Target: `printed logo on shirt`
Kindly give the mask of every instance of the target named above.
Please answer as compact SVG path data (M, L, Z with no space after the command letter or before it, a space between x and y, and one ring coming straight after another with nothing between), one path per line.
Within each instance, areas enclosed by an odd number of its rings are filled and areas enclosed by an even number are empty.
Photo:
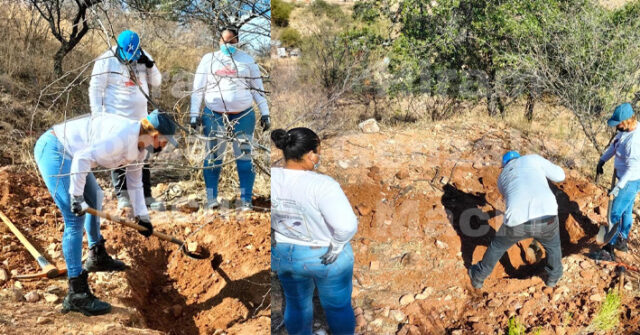
M225 65L225 67L216 71L215 74L219 76L236 76L237 74L237 70L229 65Z
M294 200L284 199L272 199L271 228L279 233L289 238L307 242L311 242L313 239L304 214L304 210Z
M127 82L126 80L124 84L125 86L126 87L131 87L135 86L135 83L133 81L129 80Z

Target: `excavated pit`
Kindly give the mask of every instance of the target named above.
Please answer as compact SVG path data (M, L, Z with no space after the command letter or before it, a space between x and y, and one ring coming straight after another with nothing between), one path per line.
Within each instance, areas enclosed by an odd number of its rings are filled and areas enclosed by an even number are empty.
M91 273L89 282L96 295L114 305L113 318L109 314L96 319L79 321L74 312L55 319L54 323L87 331L112 327L113 323L135 328L146 334L155 330L168 334L239 334L266 333L270 326L270 301L269 212L231 213L224 216L201 213L164 212L152 214L155 229L198 244L211 252L210 259L196 260L185 256L176 245L151 237L147 239L127 228L107 221L102 221L102 232L106 239L109 253L125 261L132 267L123 273ZM63 223L60 214L43 184L36 175L20 173L3 168L0 172L0 208L29 239L53 262L63 266L64 262L60 248ZM13 270L20 274L38 272L37 264L11 233L0 223L2 253L0 258L6 271ZM66 289L65 277L53 280L22 281L23 292L36 291L43 295L51 285L58 286L61 297ZM30 325L43 333L51 333L54 324L35 325L35 319ZM17 284L13 278L0 284L0 289L9 290ZM107 201L104 211L115 212L114 203ZM21 313L30 303L25 304L8 313ZM41 308L55 314L54 305L45 305ZM262 207L270 207L267 199L257 199ZM14 329L18 334L27 329Z

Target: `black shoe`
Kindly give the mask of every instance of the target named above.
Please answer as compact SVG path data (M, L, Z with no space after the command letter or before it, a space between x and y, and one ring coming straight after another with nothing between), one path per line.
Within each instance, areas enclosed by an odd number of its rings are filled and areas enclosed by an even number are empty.
M474 269L475 265L473 265L468 269L468 273L471 281L472 286L476 289L481 289L483 285L483 281L480 281L476 279L474 279L473 272L472 270Z
M89 249L89 255L84 264L84 269L88 272L98 272L103 271L107 272L112 271L125 271L128 267L125 263L119 260L114 259L107 254L105 246L105 239L103 238L102 240Z
M614 245L614 247L615 249L623 252L627 252L628 251L627 240L619 236Z
M97 297L92 294L87 281L89 273L83 270L79 277L69 278L69 290L67 295L62 302L62 313L65 314L71 311L79 312L87 316L92 316L105 314L111 312L111 305L98 299Z
M596 260L609 261L616 261L615 251L613 245L609 244L606 244L602 249L597 251L592 254L591 255L592 258Z

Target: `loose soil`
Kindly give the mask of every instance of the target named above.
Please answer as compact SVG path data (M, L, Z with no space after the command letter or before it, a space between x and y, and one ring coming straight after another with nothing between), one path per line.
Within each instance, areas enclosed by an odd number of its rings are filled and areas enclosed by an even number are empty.
M565 182L550 185L559 203L564 275L555 290L544 287L544 250L527 254L531 240L525 240L509 249L480 290L472 289L466 268L481 259L491 239L501 224L504 206L496 185L501 154L514 148L524 154L537 153L557 161L557 149L565 145L532 133L528 136L502 125L463 124L453 121L430 125L420 129L408 129L371 134L349 134L323 141L323 165L320 171L333 177L340 182L359 218L359 230L352 242L355 254L353 302L357 317L358 331L365 334L503 334L511 317L517 318L529 331L538 331L542 334L570 334L596 331L589 327L608 290L618 284L618 276L613 266L598 265L586 255L598 248L595 242L598 225L604 223L607 208L606 185L595 185L592 180L567 167L566 160L561 161L567 175ZM623 294L620 325L610 334L629 334L640 331L640 293L637 280L627 275ZM634 242L631 253L618 253L624 261L638 265L638 244ZM274 322L282 320L280 295L274 295ZM637 222L629 240L638 241ZM322 318L318 318L316 328L327 328ZM473 236L461 232L472 228ZM277 331L285 334L282 326Z
M185 256L176 245L151 238L147 239L125 227L106 221L102 221L102 231L110 253L130 265L131 269L121 273L90 273L90 285L96 295L114 305L113 312L103 316L88 318L76 313L59 314L60 302L66 292L66 279L19 281L12 279L0 284L0 334L137 334L253 334L266 333L270 327L269 228L269 214L265 212L238 213L232 210L225 210L208 213L200 211L188 213L178 211L151 213L154 228L210 250L212 256L206 260L194 260ZM64 263L61 251L63 221L46 188L37 176L5 167L0 172L0 208L25 235L52 261L63 267ZM1 267L13 274L35 273L39 270L33 259L3 223L0 227ZM106 186L107 192L104 210L114 212L115 203ZM37 292L41 297L38 302L25 302L22 294ZM47 302L42 298L46 294L58 295L57 302ZM268 200L259 199L258 203L268 206Z

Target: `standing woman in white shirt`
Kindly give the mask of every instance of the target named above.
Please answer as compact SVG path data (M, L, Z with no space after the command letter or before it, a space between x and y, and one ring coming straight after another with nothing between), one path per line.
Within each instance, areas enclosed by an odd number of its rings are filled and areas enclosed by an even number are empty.
M616 107L612 116L608 121L608 125L616 128L618 132L612 142L606 149L599 161L596 173L602 175L605 162L615 156L614 165L618 180L614 188L610 191L609 196L613 199L611 211L611 220L614 224L621 221L620 230L599 253L599 258L615 260L615 249L625 252L628 250L627 242L633 221L633 209L635 200L640 188L640 131L637 126L638 123L631 104L625 103Z
M99 300L92 293L87 282L88 272L107 271L121 271L126 269L125 263L112 258L107 254L100 231L100 223L98 218L85 212L88 206L101 210L103 194L91 170L96 167L114 168L126 166L126 175L129 195L132 201L136 223L148 229L139 233L147 237L152 234L153 229L144 200L142 181L142 165L148 151L164 147L168 141L176 145L172 136L175 132L175 124L169 115L155 111L148 116L140 120L135 121L116 115L107 114L89 115L69 120L54 126L39 138L34 148L35 161L47 187L62 214L65 223L62 244L63 253L67 267L69 291L63 302L63 312L76 311L88 316L108 313L112 307L107 303ZM84 229L88 233L89 256L83 268L82 263L82 244Z
M232 142L239 179L242 210L252 210L252 192L255 179L255 172L252 164L251 149L256 117L252 106L255 101L262 115L260 121L262 128L266 131L270 126L269 110L259 68L252 57L238 48L238 30L234 28L226 28L221 34L219 51L206 54L202 59L195 73L190 111L191 127L195 129L202 123L205 136L227 136L227 128L231 128L235 137L245 143ZM218 197L218 184L228 139L214 139L207 142L208 155L205 159L203 172L208 201L207 208L212 209L219 207ZM202 118L200 108L204 99L205 106Z
M118 35L117 44L96 59L92 72L89 89L90 106L92 114L103 113L116 114L135 121L139 121L148 115L147 99L145 94L149 95L149 85L155 89L160 87L162 79L161 73L149 53L141 48L138 34L129 30L125 30ZM118 200L118 208L131 207L131 203L128 197L125 169L114 169L112 173L112 180ZM164 210L164 204L152 198L150 173L148 164L143 170L143 185L146 205L155 210Z
M272 168L271 179L272 216L271 220L272 236L272 270L276 272L283 288L286 302L284 317L288 334L312 334L313 316L312 294L316 288L332 334L337 335L353 334L355 329L355 318L351 303L353 265L354 259L350 241L357 230L357 219L347 198L338 183L330 177L314 172L320 161L320 138L309 128L295 128L288 131L278 129L271 132L271 137L277 147L283 151L285 162L284 168Z

